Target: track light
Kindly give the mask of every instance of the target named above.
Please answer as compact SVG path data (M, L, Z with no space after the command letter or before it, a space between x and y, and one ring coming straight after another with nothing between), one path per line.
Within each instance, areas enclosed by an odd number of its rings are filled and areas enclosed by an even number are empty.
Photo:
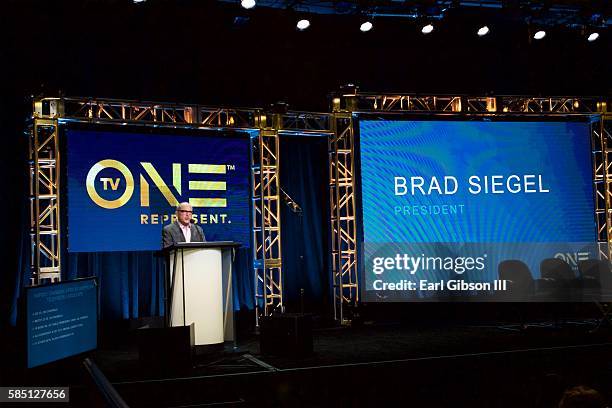
M298 30L302 31L305 30L310 27L310 21L307 19L302 19L298 21L296 26Z
M488 34L489 34L490 30L488 27L488 26L485 25L478 29L477 34L480 37L482 37Z
M251 9L256 6L256 1L254 0L241 0L241 6L246 9Z
M373 28L373 24L369 21L366 21L362 23L360 27L360 31L364 32L368 32L369 31Z
M588 35L587 40L590 42L596 41L599 37L600 36L598 32L593 32Z
M424 34L429 34L434 31L434 26L430 23L422 27L421 32Z
M546 35L546 32L544 30L540 30L536 32L533 37L534 39L539 40L543 39Z

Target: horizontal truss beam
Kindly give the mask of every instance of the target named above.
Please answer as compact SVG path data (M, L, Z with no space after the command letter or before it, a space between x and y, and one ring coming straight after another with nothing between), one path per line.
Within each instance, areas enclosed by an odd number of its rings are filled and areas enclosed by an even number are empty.
M271 113L259 108L234 108L137 101L108 99L64 97L60 98L45 98L35 101L35 107L34 116L87 123L115 123L183 127L224 128L256 130L272 126L272 115L279 116L274 126L280 132L297 132L307 134L331 133L332 115L328 113L300 112L289 111L281 113Z
M457 95L382 94L361 93L353 91L336 96L332 101L332 109L337 110L346 110L354 112L399 112L446 113L469 113L492 114L500 113L571 114L599 113L608 111L608 101L600 97L568 97L564 96L546 97L518 96L479 96Z

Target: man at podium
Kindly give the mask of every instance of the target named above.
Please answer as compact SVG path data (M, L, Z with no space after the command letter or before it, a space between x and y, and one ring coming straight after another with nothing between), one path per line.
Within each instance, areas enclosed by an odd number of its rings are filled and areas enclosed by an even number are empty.
M193 210L191 205L187 202L182 202L177 207L176 212L177 220L168 225L163 227L162 232L162 245L164 249L177 243L188 242L204 242L206 241L204 233L201 227L192 223L192 218Z

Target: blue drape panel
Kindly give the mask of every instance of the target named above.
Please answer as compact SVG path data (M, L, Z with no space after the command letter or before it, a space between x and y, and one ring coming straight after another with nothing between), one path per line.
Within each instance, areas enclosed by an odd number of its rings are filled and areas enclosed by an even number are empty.
M100 318L105 319L126 319L150 316L160 316L164 314L164 260L151 251L139 252L74 253L68 254L68 260L63 279L73 279L89 276L97 277L99 285L99 298ZM243 307L253 309L253 285L251 273L248 263L250 249L243 248L237 251L233 282L234 286L234 304L236 309Z
M300 289L304 289L305 310L309 312L324 312L328 306L331 286L328 250L329 224L329 209L327 137L307 137L280 136L280 185L294 201L298 203L302 209L302 215L294 214L287 205L281 205L281 218L285 306L290 310L299 311L300 305Z
M105 253L72 253L68 255L68 261L65 268L64 279L73 279L88 276L93 276L97 277L99 285L100 317L104 319L125 319L146 316L154 316L163 314L163 291L164 287L163 278L164 268L163 259L155 256L153 252L109 252Z

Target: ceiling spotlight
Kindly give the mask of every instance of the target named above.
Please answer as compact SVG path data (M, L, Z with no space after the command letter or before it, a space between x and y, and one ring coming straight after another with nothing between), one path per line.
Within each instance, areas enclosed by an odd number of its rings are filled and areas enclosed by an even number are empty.
M536 32L533 37L534 39L539 40L543 39L546 35L546 32L544 30L540 30Z
M487 35L490 31L490 29L485 25L478 29L477 34L477 35L481 37Z
M135 4L143 3L147 0L133 0L134 5Z
M429 34L434 31L434 26L432 24L428 24L424 26L423 26L421 30L422 33L425 34Z
M241 6L246 9L250 9L256 6L256 1L254 0L241 0Z
M360 31L364 32L368 32L369 31L373 28L373 24L369 21L365 21L367 22L363 22L360 27Z
M590 33L587 39L590 42L596 41L599 37L600 36L599 33L595 32L591 32L593 33Z
M307 19L302 19L297 22L297 29L301 31L305 30L310 27L310 21Z

